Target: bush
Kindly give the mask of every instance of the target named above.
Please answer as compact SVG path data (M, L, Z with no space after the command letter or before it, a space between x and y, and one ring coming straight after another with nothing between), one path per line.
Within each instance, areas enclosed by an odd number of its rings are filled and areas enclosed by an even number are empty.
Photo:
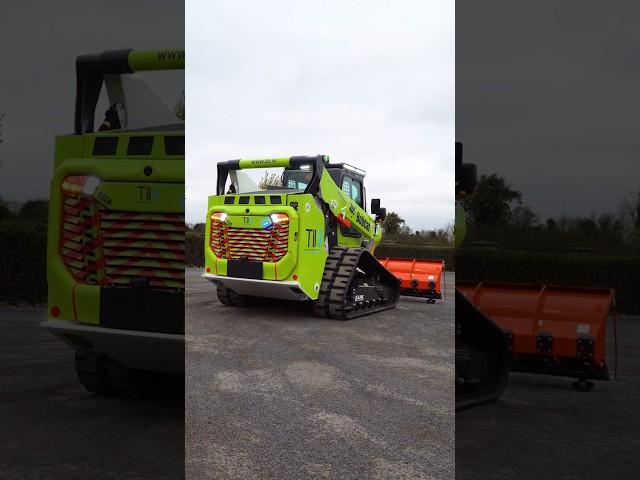
M199 232L187 231L185 235L185 265L188 267L204 267L204 234Z
M455 271L455 249L452 247L442 247L428 246L416 244L388 244L383 242L376 248L375 255L379 258L392 257L396 258L417 259L421 259L444 260L446 271Z
M1 222L0 227L0 248L2 252L0 256L0 302L13 304L22 303L39 304L46 303L47 293L46 270L46 248L47 228L46 224L34 224L11 222Z
M550 254L530 252L498 251L489 251L481 249L465 248L457 251L457 280L511 282L583 287L612 288L616 290L617 311L628 313L640 313L640 257L618 257L614 256Z
M387 244L381 243L376 250L376 256L380 258L389 257L403 258L434 259L441 259L445 260L447 270L453 271L455 262L454 248L448 247L435 247L416 244L406 245ZM203 267L204 263L203 248L204 250L204 234L196 232L186 232L186 265L190 267Z

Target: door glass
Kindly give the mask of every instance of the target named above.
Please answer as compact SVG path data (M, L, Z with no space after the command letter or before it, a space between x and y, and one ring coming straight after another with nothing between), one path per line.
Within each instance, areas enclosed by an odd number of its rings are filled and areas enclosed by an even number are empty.
M361 191L361 187L360 182L353 180L352 179L351 188L351 192L350 194L353 201L355 201L358 205L362 206Z
M351 196L351 182L349 178L345 177L343 180L342 186L342 190L348 195Z

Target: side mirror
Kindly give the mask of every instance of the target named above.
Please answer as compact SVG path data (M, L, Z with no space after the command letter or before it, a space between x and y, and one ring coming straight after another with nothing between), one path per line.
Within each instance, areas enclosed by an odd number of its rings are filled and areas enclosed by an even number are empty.
M463 163L457 175L458 179L456 183L456 194L465 193L463 194L469 195L473 194L476 185L477 179L477 169L475 164L471 164Z
M463 146L461 142L455 142L455 190L456 195L463 194L469 195L473 193L477 182L477 169L475 164L462 163Z
M462 142L455 142L455 160L456 170L462 164L463 146Z
M380 211L380 199L372 199L371 202L371 213L374 215L379 215Z
M386 208L381 208L380 203L380 199L372 199L371 202L371 213L376 216L376 221L383 221L386 217Z

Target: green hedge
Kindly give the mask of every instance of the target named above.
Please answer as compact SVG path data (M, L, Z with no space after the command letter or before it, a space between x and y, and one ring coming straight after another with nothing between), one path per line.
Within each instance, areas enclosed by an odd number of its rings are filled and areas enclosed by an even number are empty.
M199 232L186 231L185 246L185 263L187 267L204 267L204 234Z
M37 304L46 303L47 290L46 275L46 244L47 228L45 224L10 223L0 223L0 302L12 304L24 303Z
M456 276L457 280L492 281L606 288L614 288L616 292L617 307L618 311L628 313L640 313L640 257L624 257L584 255L551 254L505 251L491 251L470 248L459 250L456 255L457 267Z
M382 243L375 252L378 257L445 259L448 271L457 267L457 279L597 287L615 288L618 310L627 313L640 313L640 257L626 257L549 254L465 248L454 254L454 248L412 245L386 244ZM46 226L20 223L0 223L0 303L25 303L37 304L46 302ZM203 263L203 233L187 232L186 237L186 266L202 267Z
M376 254L379 258L386 257L409 258L434 259L444 259L447 270L453 271L455 262L454 249L449 247L436 247L416 245L403 245L389 244L381 243L376 250ZM202 267L204 264L203 252L204 248L204 234L197 232L187 232L186 237L186 265L192 267Z
M455 271L455 249L452 247L444 247L426 246L414 244L387 244L383 242L375 249L375 255L379 258L390 257L412 259L425 259L444 260L446 271Z
M8 222L0 225L0 302L14 304L22 303L39 304L46 303L47 292L46 275L46 225ZM388 257L434 259L445 259L447 270L454 270L454 248L425 246L413 244L402 245L382 243L375 252L378 257ZM196 232L186 232L186 266L202 267L204 263L203 252L204 234Z

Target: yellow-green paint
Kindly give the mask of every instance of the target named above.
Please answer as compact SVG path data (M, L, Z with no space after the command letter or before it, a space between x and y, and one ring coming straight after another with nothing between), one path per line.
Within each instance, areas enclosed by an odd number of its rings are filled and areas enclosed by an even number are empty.
M457 249L463 244L466 233L466 214L464 209L462 205L458 202L456 202L455 219L454 229L455 245Z
M167 49L165 50L148 50L142 51L134 50L129 53L128 62L132 71L143 71L160 70L185 69L185 53L184 49Z
M290 158L274 158L272 159L245 159L239 160L239 167L242 169L267 168L285 167L285 168L290 166Z
M93 195L98 202L114 211L165 213L184 213L184 155L166 155L163 137L172 135L183 136L183 131L160 132L146 131L142 134L138 132L124 132L114 131L93 133L82 135L65 135L56 137L54 171L50 186L47 255L48 311L50 316L52 307L57 306L61 313L56 319L73 320L89 324L99 324L100 300L100 286L84 284L75 280L63 262L60 253L60 239L62 216L62 200L61 185L65 177L72 175L84 175L98 177L102 182ZM153 148L148 156L128 156L126 152L129 136L154 136ZM104 156L93 156L94 139L101 136L119 137L118 147L114 155ZM150 175L145 174L145 167L151 167L152 171Z
M184 209L184 183L135 182L103 182L94 195L98 202L111 210L120 211L158 213L182 213Z
M375 246L380 242L382 235L382 229L376 226L374 219L362 208L358 205L340 188L334 182L327 170L324 171L320 181L320 193L321 197L335 216L341 215L348 219L352 226L361 233L362 237L358 238L350 237L339 234L340 244L348 246L361 246L363 238L372 239Z

